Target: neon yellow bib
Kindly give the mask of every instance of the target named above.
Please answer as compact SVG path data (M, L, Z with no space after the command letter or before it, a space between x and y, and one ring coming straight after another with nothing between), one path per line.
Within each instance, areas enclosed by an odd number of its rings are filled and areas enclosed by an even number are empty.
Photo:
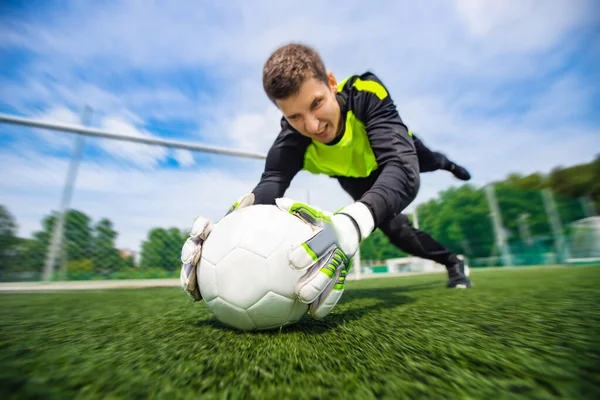
M345 131L341 141L334 145L326 145L312 140L305 153L303 169L316 174L324 174L330 176L359 177L367 177L379 167L370 144L365 127L363 122L358 119L352 110L348 110L346 117ZM388 96L387 90L377 82L356 78L351 86L358 91L374 93L381 101ZM351 77L347 77L338 86L338 92L342 92Z
M378 166L377 162L369 141L364 124L358 120L352 111L348 111L346 118L345 131L341 140L334 145L327 145L313 140L306 150L303 169L316 174L324 174L330 176L361 177L368 177Z

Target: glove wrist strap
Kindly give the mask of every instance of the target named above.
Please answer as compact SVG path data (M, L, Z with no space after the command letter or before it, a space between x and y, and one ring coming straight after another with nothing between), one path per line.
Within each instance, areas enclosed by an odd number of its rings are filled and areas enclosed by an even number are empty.
M374 219L370 210L364 203L356 202L339 211L337 214L342 214L350 217L358 233L359 239L359 243L370 235L375 228L374 225Z

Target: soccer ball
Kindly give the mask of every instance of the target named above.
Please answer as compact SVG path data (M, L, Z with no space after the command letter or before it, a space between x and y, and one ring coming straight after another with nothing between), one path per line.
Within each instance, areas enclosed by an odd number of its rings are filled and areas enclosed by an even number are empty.
M203 245L198 276L199 289L206 304L219 321L229 326L243 330L259 330L276 328L297 322L307 313L309 306L299 301L295 293L296 284L304 272L292 269L289 265L287 255L288 249L306 239L310 234L311 228L296 217L272 205L253 205L235 211L218 222Z

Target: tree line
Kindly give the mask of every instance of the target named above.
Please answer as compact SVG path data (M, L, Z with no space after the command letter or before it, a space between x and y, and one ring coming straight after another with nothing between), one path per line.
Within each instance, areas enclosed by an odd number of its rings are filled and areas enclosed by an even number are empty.
M600 210L600 155L593 162L566 168L556 168L547 174L537 173L525 176L512 174L502 181L493 184L502 219L510 242L521 245L528 240L551 246L552 233L541 194L542 189L550 189L554 195L559 215L565 226L586 216L584 205L579 199L586 198L593 209ZM125 277L122 271L163 271L165 276L175 276L180 267L180 250L189 233L176 227L151 229L142 243L138 259L129 254L123 254L116 246L117 233L112 222L107 217L95 222L82 211L70 209L65 214L63 250L57 263L59 271L65 271L71 276L80 276L87 279L91 276L106 277ZM438 197L420 205L417 209L419 228L431 234L434 238L454 251L472 257L488 257L494 250L494 237L489 205L484 188L477 188L469 183L440 192ZM40 275L44 267L57 214L53 213L44 217L41 222L41 229L33 233L32 238L21 238L16 235L17 223L14 217L6 207L0 205L0 281L14 275L26 273ZM374 261L406 256L392 244L381 231L377 230L361 244L361 259Z
M174 276L179 269L181 247L188 234L182 230L175 228L154 228L149 231L146 240L142 243L140 253L137 261L134 254L116 248L117 232L109 219L103 218L94 223L92 219L82 211L70 209L65 214L62 252L58 256L54 267L61 278L74 279L89 279L93 277L107 278L135 276L131 270L154 272L155 277ZM15 218L5 206L0 205L0 280L14 279L24 275L30 275L34 279L39 279L45 265L57 216L56 212L44 217L41 222L41 229L33 233L31 238L21 238L16 235L17 225Z
M569 223L587 217L586 209L597 213L600 208L600 155L594 161L567 168L557 167L547 174L537 173L525 176L518 174L511 174L501 181L492 183L503 223L510 244L518 252L529 246L537 246L539 251L553 247L553 234L542 196L542 191L547 188L551 191L559 217L565 229L564 233L569 234ZM418 219L419 229L425 231L453 251L471 257L489 257L494 251L494 232L485 188L477 188L469 183L439 192L438 197L420 205L416 208ZM386 259L407 256L393 245L381 231L377 230L361 244L361 259L382 261Z

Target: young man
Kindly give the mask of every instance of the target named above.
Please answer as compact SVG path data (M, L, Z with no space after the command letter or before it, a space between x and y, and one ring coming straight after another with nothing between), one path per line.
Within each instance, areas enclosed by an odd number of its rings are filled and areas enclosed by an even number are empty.
M265 169L260 181L253 191L257 204L272 204L283 195L295 175L301 170L325 174L337 179L345 191L356 201L366 204L374 217L375 227L379 227L395 246L406 252L424 258L433 260L446 266L449 276L447 287L470 287L471 283L464 275L464 263L453 253L422 231L413 228L401 211L412 202L419 188L419 173L443 169L451 171L458 179L467 180L471 178L465 169L448 160L444 155L431 151L409 131L401 119L387 90L381 81L371 73L351 77L338 84L333 74L327 73L319 56L314 50L304 45L290 44L275 51L265 64L263 72L263 87L270 99L283 113L280 132L268 154Z
M445 156L432 152L413 136L401 119L387 89L375 75L368 72L359 76L351 76L339 84L332 73L328 74L318 53L306 45L289 44L276 50L265 63L263 70L263 86L267 95L283 114L280 132L268 153L264 171L257 186L232 207L229 212L253 204L275 204L281 209L295 215L313 227L315 234L290 250L290 267L307 271L297 289L301 300L311 304L311 312L315 318L321 318L329 313L341 296L347 271L361 241L368 237L376 228L380 228L396 246L409 253L434 260L447 266L449 278L447 287L464 288L472 286L464 272L464 264L451 252L436 242L427 234L412 227L402 212L416 197L420 184L420 165L426 170L448 169L461 179L468 179L468 173L447 160ZM336 178L344 190L354 199L353 203L332 214L293 200L282 197L296 174L303 170ZM187 271L194 271L192 259L197 259L202 241L210 232L210 222L198 220L182 253L182 287L196 284ZM193 286L185 290L197 299L192 293Z

